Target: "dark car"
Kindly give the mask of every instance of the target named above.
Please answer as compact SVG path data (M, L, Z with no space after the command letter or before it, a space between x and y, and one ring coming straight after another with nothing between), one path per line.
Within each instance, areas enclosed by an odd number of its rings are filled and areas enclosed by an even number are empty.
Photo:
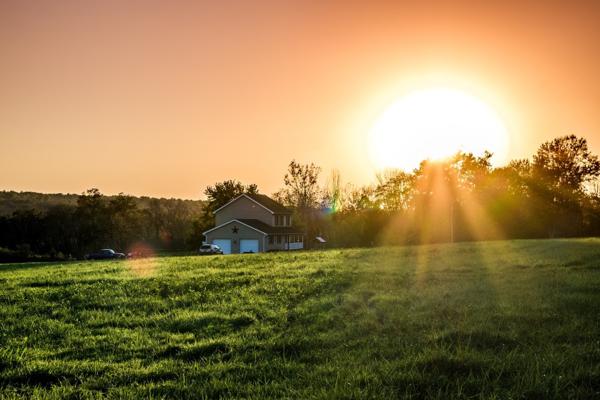
M203 244L200 248L198 252L201 255L219 254L223 254L223 252L221 248L217 245L211 244Z
M123 253L118 253L111 249L101 249L99 251L87 254L84 259L94 260L117 259L123 259L127 256Z

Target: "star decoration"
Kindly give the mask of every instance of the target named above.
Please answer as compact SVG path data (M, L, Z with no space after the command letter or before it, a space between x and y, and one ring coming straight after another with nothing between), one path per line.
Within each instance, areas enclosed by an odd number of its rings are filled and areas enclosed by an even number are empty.
M235 226L232 228L232 232L235 234L237 234L239 229L237 228L239 227Z

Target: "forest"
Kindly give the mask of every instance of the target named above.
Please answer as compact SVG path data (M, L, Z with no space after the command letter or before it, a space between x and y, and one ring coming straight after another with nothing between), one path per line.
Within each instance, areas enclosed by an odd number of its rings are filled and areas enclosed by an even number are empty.
M271 196L294 210L294 223L304 229L309 249L315 236L325 237L329 247L352 247L500 239L593 236L600 234L600 160L589 150L586 138L568 135L541 144L532 158L515 160L502 167L492 167L492 152L479 155L460 152L447 159L438 161L424 160L415 171L389 170L380 172L372 184L361 186L344 183L338 171L332 171L328 177L323 177L320 166L291 161L284 175L283 186ZM63 259L78 258L95 249L109 247L124 251L140 246L159 252L192 251L202 243L202 232L214 225L212 211L244 192L260 192L256 184L243 184L234 178L205 187L203 200L137 198L129 195L104 196L98 189L91 189L78 196L7 192L0 193L0 259L6 261L33 259Z

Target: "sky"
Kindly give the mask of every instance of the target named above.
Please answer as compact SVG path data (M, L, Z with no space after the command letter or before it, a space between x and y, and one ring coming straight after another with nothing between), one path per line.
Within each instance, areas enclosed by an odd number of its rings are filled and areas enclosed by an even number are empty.
M354 1L121 1L5 0L0 3L0 190L78 193L95 186L108 195L117 193L198 199L206 186L229 178L255 184L268 195L282 186L287 165L292 159L321 166L324 179L335 167L345 183L364 184L375 181L376 168L367 150L369 129L390 104L411 91L434 86L452 87L476 97L498 112L509 133L508 159L531 157L541 142L570 133L587 138L592 151L600 154L600 1L500 1L496 2Z

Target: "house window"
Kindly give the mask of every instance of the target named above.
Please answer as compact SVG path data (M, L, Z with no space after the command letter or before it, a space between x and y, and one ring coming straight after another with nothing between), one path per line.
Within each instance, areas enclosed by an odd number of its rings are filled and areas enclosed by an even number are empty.
M276 241L279 245L281 242L281 237L280 235L276 235Z
M290 216L288 215L285 216L285 221L284 225L289 226L290 224Z

